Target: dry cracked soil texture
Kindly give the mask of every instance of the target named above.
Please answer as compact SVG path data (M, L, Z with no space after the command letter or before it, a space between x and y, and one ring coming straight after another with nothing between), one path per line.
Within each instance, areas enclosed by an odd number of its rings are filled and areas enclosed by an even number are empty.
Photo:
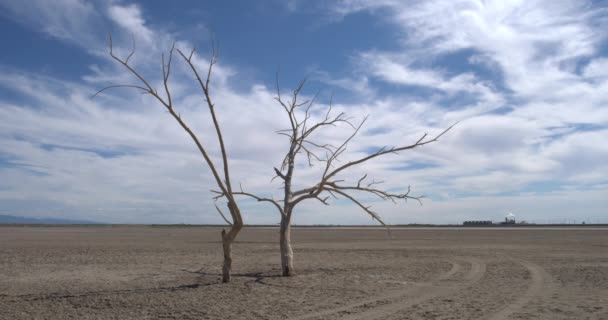
M392 230L391 239L383 229L296 228L293 233L297 275L289 278L279 277L278 230L273 228L248 228L243 231L234 247L233 282L226 284L220 283L221 252L219 238L220 229L196 227L108 226L82 227L4 227L0 228L0 319L306 319L589 319L608 320L608 228L565 229L408 228Z

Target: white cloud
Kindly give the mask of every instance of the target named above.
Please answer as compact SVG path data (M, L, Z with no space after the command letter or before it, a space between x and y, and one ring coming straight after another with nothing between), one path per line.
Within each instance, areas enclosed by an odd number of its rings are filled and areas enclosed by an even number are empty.
M130 34L136 38L138 42L142 41L148 44L155 41L153 31L148 28L142 15L141 8L137 5L133 4L121 6L123 5L114 4L108 7L108 16L114 23L123 28Z
M583 75L587 78L594 79L598 79L606 80L608 77L608 58L599 58L591 61L584 69Z
M312 72L313 80L326 84L331 88L338 88L343 89L349 92L355 93L359 99L372 99L375 95L375 90L370 86L368 76L340 77L332 77L328 72L316 70Z
M407 62L402 62L401 56L377 52L361 53L358 64L363 68L366 68L368 72L386 82L403 85L417 87L423 87L444 92L448 94L452 94L463 92L475 95L476 98L494 106L499 106L502 101L500 94L493 89L487 82L480 81L473 73L463 73L452 76L448 76L438 70L410 67Z
M383 1L346 1L337 6L337 12L342 15L362 10L375 10L382 8L389 10L392 21L403 30L406 54L412 60L419 59L426 60L438 54L443 54L462 49L475 49L482 53L485 60L495 62L505 76L506 84L518 96L528 99L549 98L581 80L571 69L572 61L596 54L599 45L605 38L600 17L606 12L606 8L597 8L584 1L489 1L483 2L464 0L460 1L431 1L417 2ZM419 70L415 72L404 68L402 73L395 69L381 74L394 74L387 79L420 83L424 85L436 82L437 76L435 72ZM384 62L388 69L404 67L395 64L389 65ZM449 86L450 79L443 84ZM373 67L371 72L377 72Z
M9 0L1 0L0 7L4 8L6 15L14 20L27 26L31 26L35 29L42 31L52 37L66 41L84 48L89 49L96 44L99 36L97 33L98 27L103 24L102 16L98 13L93 3L80 0L56 0L52 1L38 0L27 1Z

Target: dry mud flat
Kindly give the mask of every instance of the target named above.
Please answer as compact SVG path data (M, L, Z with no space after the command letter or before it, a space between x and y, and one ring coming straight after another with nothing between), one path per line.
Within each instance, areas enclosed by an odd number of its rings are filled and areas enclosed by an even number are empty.
M218 229L186 227L0 227L0 319L331 319L608 319L608 229L567 230L495 229L400 229L392 231L393 239L387 239L386 231L371 229L295 229L294 234L297 276L290 278L280 277L276 229L246 229L235 246L234 278L231 284L220 284L221 255Z

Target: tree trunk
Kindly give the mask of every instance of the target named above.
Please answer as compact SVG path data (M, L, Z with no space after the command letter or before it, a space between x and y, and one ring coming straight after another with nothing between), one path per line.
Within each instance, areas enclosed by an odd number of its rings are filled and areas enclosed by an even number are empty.
M232 257L231 252L232 248L232 244L236 238L237 235L243 227L243 223L239 209L235 202L229 200L227 205L233 219L233 223L230 229L227 233L224 228L221 233L223 250L224 258L222 272L222 282L225 283L229 282L231 278Z
M228 235L224 229L221 234L222 238L223 252L224 256L222 272L222 282L225 283L229 282L231 278L231 273L232 259L231 252L233 239L229 236L229 232Z
M291 212L287 213L281 218L280 231L280 244L281 260L282 276L292 276L296 274L293 267L293 251L291 245L291 225L290 220L291 216Z

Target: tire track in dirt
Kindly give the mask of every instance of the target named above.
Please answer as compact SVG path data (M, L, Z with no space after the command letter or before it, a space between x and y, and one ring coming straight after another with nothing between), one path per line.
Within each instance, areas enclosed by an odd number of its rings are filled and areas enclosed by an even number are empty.
M338 315L342 313L347 313L353 311L358 308L364 308L369 305L375 305L383 302L402 298L406 296L415 294L418 300L423 301L432 297L425 294L431 288L439 282L451 279L457 273L462 269L462 265L456 261L449 261L452 265L450 270L440 275L434 280L429 283L421 284L417 286L411 287L388 294L362 300L339 307L307 314L301 316L289 318L289 320L299 320L319 318L324 318L331 315ZM471 270L466 274L465 278L469 281L475 281L481 278L485 270L485 264L477 259L462 259L471 264ZM339 319L370 319L369 311L375 311L379 309L383 310L389 307L397 305L404 306L402 302L388 302L377 307L373 307L374 309L355 314L349 314ZM361 318L357 317L362 314Z
M514 260L518 263L524 266L530 274L531 282L525 293L512 303L486 319L489 320L505 320L512 314L518 311L536 297L550 294L553 288L552 278L543 268L536 264L523 260Z
M462 269L462 267L459 263L451 261L449 261L452 265L451 269L450 270L446 272L441 274L437 279L436 281L439 281L446 280L452 277Z
M374 304L384 300L388 300L398 298L413 290L419 289L419 287L410 287L405 289L372 298L357 301L357 302L348 304L340 307L307 314L301 316L289 318L288 320L300 320L317 318L343 312L370 304ZM449 261L452 265L451 269L448 271L438 276L434 282L448 279L461 270L462 266L457 262Z
M468 260L471 264L471 268L467 273L464 278L467 281L463 284L459 284L452 286L448 286L436 285L420 289L409 293L416 293L411 299L405 301L401 300L396 301L354 314L348 314L338 319L345 320L370 319L376 319L391 315L415 305L434 298L452 293L475 283L481 279L485 273L486 269L486 264L481 260L469 258ZM405 296L400 297L405 299Z

